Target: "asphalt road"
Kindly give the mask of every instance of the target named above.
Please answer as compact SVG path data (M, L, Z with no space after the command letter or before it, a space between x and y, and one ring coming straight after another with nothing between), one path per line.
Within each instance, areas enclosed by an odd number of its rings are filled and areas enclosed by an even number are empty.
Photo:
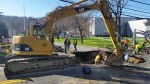
M0 83L8 79L11 80L17 79L21 79L22 81L19 80L17 84L149 84L150 76L150 69L148 68L138 67L134 66L115 67L111 67L101 64L99 65L83 65L66 68L62 69L52 70L42 71L29 73L19 74L9 74L6 78L4 73L0 74ZM90 67L92 71L93 72L89 75L84 75L82 72L83 67ZM3 71L1 66L1 72ZM7 84L7 81L6 82Z

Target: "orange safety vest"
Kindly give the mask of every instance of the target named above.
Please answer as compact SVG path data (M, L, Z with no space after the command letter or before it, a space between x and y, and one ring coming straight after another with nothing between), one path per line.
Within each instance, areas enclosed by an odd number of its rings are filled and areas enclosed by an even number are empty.
M124 40L124 44L128 44L130 42L128 40Z

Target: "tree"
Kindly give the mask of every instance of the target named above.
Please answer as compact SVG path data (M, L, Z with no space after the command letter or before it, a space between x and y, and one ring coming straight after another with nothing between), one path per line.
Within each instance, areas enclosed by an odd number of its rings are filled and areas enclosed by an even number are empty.
M16 34L18 34L22 32L23 30L23 20L18 18L19 17L17 17L13 19L15 20L10 22L12 29L12 36ZM15 32L14 33L14 31L15 31Z
M78 29L80 35L81 41L82 45L83 43L83 37L86 36L90 36L88 35L89 33L89 26L91 25L90 21L92 17L92 14L90 14L94 12L89 12L91 13L86 13L72 17L73 23L72 22L72 27L75 28L75 32L78 31L76 29Z
M4 22L0 22L0 41L2 38L3 37L1 36L8 37L8 30Z
M62 19L56 22L55 29L55 33L56 33L58 38L60 37L58 36L62 33L64 33L64 37L68 36L67 35L66 32L69 31L71 31L70 25L70 21L69 18L66 18Z
M117 26L119 34L117 36L118 41L120 41L121 33L121 26L122 28L123 24L121 24L121 19L122 11L126 4L127 4L128 0L109 0L109 5L112 12L115 17L116 26Z

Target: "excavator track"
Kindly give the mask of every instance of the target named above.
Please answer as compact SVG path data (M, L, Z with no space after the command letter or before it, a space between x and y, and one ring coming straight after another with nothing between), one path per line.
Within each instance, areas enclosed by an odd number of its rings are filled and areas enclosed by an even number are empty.
M7 72L18 73L28 72L37 71L50 69L63 68L68 67L74 65L73 61L73 57L67 57L69 56L54 54L56 55L40 56L42 57L38 56L22 56L24 57L17 56L13 56L12 59L8 60L5 66L5 70L9 71Z

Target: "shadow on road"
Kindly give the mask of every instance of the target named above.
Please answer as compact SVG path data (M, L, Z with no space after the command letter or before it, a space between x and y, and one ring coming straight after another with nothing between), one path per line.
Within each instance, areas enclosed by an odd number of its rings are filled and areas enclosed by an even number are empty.
M89 68L90 67L92 71L93 72L89 75L84 75L82 71L83 67L87 67L86 65L82 65L80 66L72 67L61 69L51 70L41 71L29 73L18 74L10 73L5 72L5 74L7 78L7 79L26 78L33 78L46 76L50 76L54 75L77 78L85 79L90 80L104 81L115 82L123 83L128 84L140 84L139 81L141 82L144 81L148 82L150 79L150 74L145 72L147 72L150 71L150 69L146 68L139 67L133 66L114 67L107 66L101 65L96 65L88 66Z

